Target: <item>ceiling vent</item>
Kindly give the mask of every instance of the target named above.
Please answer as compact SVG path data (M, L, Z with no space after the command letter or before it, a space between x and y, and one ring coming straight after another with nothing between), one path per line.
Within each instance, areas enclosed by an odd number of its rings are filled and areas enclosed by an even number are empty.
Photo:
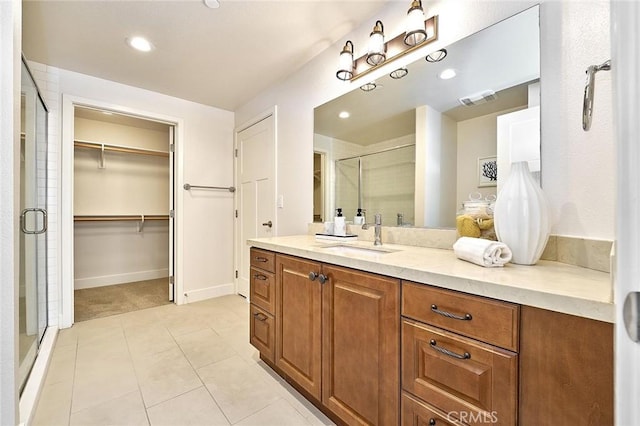
M459 99L460 103L465 106L473 106L485 103L497 99L497 96L495 92L491 90L487 90L482 92Z

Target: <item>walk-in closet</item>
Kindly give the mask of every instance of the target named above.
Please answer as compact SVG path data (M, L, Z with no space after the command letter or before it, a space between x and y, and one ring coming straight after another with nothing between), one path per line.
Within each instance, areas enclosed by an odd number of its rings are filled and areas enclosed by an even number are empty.
M173 127L167 124L105 111L76 107L74 117L74 308L75 322L137 310L170 303L172 299L170 280L171 260L173 256L170 213L172 206L171 180L173 164L170 151Z

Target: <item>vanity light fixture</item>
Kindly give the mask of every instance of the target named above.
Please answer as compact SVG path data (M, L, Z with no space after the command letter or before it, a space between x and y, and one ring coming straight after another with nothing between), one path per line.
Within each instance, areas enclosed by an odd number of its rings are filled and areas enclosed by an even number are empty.
M434 63L442 61L448 55L447 50L443 48L429 54L425 57L426 62Z
M367 58L366 60L369 65L375 66L380 64L385 61L386 57L386 46L384 40L384 28L382 22L379 20L377 20L374 26L373 30L370 35L368 49Z
M444 70L437 76L441 79L444 80L453 79L457 74L455 69L449 68Z
M349 39L340 53L339 67L335 77L344 81L353 81L392 61L405 55L437 39L438 35L437 26L438 20L436 15L424 20L421 1L413 0L408 13L408 31L397 36L385 42L384 29L382 22L377 20L370 36L366 54L354 59L354 45ZM422 20L422 25L418 26L414 23L418 20ZM419 36L424 32L425 38Z
M152 50L153 46L146 38L139 36L134 36L126 39L126 43L131 47L136 50L143 52L148 52Z
M377 85L375 82L376 81L372 81L368 83L363 84L365 85L360 86L360 89L366 92L369 92L375 89L376 89Z
M407 68L403 67L393 71L388 75L394 79L400 79L406 76L408 73L409 72Z
M349 39L345 44L345 45L340 55L339 60L339 68L336 74L337 78L344 81L350 80L353 76L354 65L353 54L353 44Z
M407 30L404 39L404 43L409 46L414 46L420 44L427 38L427 34L425 24L425 16L421 0L413 0L410 8L407 13Z

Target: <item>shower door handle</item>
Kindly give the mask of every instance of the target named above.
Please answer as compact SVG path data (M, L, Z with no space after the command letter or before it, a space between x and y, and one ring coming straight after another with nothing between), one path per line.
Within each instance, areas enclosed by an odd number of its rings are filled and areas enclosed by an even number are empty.
M20 223L21 231L25 234L44 234L47 230L48 224L48 220L47 213L45 209L37 208L26 208L21 212L20 219ZM43 218L42 225L41 229L37 230L28 230L26 227L26 215L30 212L41 213Z

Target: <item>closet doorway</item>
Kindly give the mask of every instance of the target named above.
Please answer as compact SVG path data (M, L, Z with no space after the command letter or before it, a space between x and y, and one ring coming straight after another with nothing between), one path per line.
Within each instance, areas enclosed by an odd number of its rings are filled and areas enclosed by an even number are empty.
M74 321L78 322L152 307L170 303L174 300L173 279L174 255L173 196L174 162L172 153L174 125L103 110L74 106L73 214L74 218Z

